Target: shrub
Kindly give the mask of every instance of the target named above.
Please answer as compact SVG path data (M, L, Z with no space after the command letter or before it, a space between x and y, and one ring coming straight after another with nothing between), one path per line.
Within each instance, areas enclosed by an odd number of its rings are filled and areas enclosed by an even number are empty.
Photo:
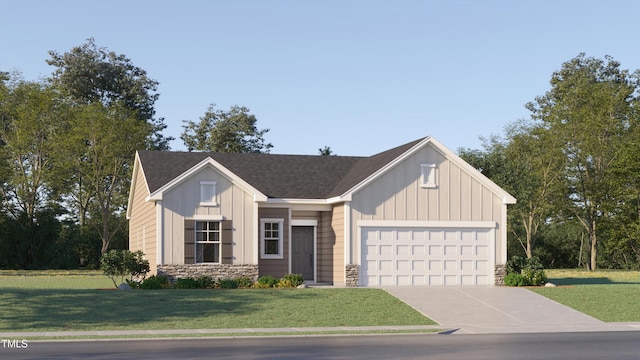
M219 279L218 282L218 286L222 289L233 289L238 288L238 284L237 280L233 279Z
M212 277L204 275L195 279L196 283L197 283L196 288L203 289L209 289L214 288L216 283L215 282Z
M157 289L161 289L168 288L169 284L168 277L163 275L152 275L152 276L144 280L140 284L140 288L146 290Z
M273 287L277 285L279 281L279 280L271 276L267 275L265 276L259 277L257 283L253 285L255 286L253 287L266 288Z
M505 278L505 285L510 286L539 286L543 284L547 281L547 277L544 271L544 269L538 257L527 258L519 256L515 256L506 263L507 276ZM510 281L506 281L508 277Z
M250 288L252 287L254 283L253 283L252 279L246 276L241 276L236 279L238 287L241 288Z
M186 277L188 278L181 278L177 279L175 286L176 289L194 289L198 288L198 281L190 277Z
M513 272L507 274L504 279L504 284L507 286L527 286L527 280L522 274L518 273L513 273Z
M128 280L133 281L136 279L144 279L150 270L149 263L148 261L144 259L144 255L141 251L137 251L134 253L128 250L112 250L102 255L100 262L100 267L103 271L113 282L116 288L120 282L121 283L125 282L125 278L129 276ZM116 282L117 278L121 279L119 283Z
M304 280L302 274L285 274L283 278L278 282L277 287L296 287L302 284Z

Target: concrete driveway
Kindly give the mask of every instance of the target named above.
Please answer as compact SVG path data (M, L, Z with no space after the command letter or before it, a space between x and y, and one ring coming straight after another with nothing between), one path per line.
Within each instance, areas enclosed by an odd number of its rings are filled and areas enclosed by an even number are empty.
M483 286L441 286L437 287L386 287L387 291L441 325L456 334L485 333L575 332L580 331L621 331L640 330L640 324L616 323L606 323L577 311L523 288Z

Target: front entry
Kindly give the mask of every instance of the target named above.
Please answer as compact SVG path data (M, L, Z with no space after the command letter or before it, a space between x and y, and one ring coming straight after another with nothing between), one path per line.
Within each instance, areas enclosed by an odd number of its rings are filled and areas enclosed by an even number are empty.
M304 279L314 281L314 226L292 226L292 273L297 274L302 274Z

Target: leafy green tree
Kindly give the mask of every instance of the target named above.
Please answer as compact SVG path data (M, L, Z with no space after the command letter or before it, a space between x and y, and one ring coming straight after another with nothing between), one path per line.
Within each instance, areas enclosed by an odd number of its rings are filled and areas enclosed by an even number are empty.
M619 207L614 195L620 193L620 183L613 174L614 170L618 172L618 176L637 178L637 174L630 173L621 162L629 139L629 130L637 120L635 97L638 86L638 77L620 68L620 64L608 56L603 60L580 55L564 64L561 69L553 73L551 80L551 88L545 95L537 97L534 102L527 105L533 119L542 122L542 127L562 140L561 150L566 161L561 178L564 191L564 209L581 223L588 235L589 261L586 266L593 271L597 267L598 251L599 227L605 217L609 216Z
M136 150L144 147L150 128L149 124L138 120L126 107L114 103L107 107L100 103L93 103L87 105L76 107L76 112L69 119L67 128L59 133L54 143L60 145L57 149L57 156L68 160L62 161L58 172L69 171L69 175L81 179L92 199L88 206L89 210L94 209L100 220L92 219L92 225L100 227L99 233L102 244L100 253L104 254L108 249L112 239L126 224L122 215L125 211L131 175L132 157Z
M70 100L77 104L85 104L100 103L106 107L116 104L127 109L137 118L152 125L153 130L149 136L146 148L151 148L166 151L172 138L165 138L162 133L166 126L163 118L155 118L155 110L154 105L159 96L157 92L158 81L149 78L145 70L132 64L131 60L124 55L118 54L103 47L98 47L93 38L89 38L84 44L73 48L68 52L61 54L55 51L49 51L51 59L47 60L48 64L56 67L51 79L52 83Z
M256 125L257 119L254 115L249 113L249 109L245 107L233 106L227 111L215 109L215 104L211 104L205 114L198 123L191 121L182 121L187 125L183 125L184 130L180 137L189 151L231 152L250 153L268 153L273 146L271 143L265 142L264 136L270 129L258 129Z

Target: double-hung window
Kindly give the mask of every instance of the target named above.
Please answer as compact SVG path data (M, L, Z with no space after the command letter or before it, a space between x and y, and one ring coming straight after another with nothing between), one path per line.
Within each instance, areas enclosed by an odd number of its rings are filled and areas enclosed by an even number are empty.
M195 263L221 263L221 256L220 252L221 248L221 230L220 232L221 225L219 221L195 221Z
M284 219L261 219L260 223L261 225L261 257L265 259L283 259L283 243Z

